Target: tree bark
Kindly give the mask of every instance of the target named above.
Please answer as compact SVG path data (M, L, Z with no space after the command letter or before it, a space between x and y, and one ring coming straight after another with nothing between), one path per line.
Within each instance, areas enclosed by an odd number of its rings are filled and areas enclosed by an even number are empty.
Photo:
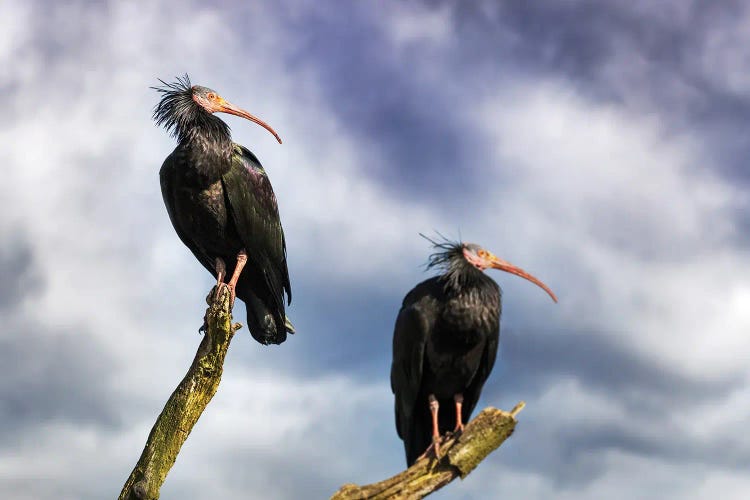
M122 489L119 500L154 500L159 498L160 488L173 465L181 447L218 388L223 370L223 365L230 342L235 332L241 325L231 323L230 295L227 287L222 287L217 294L212 291L206 315L207 329L188 372L172 394L158 418L151 431L141 456Z
M365 486L347 484L341 487L330 499L335 500L418 499L424 497L448 484L457 477L465 478L474 468L511 435L517 422L516 416L526 404L520 401L510 413L494 408L486 408L465 427L464 431L457 439L450 437L441 444L441 456L439 460L429 457L422 458L406 470L388 479Z

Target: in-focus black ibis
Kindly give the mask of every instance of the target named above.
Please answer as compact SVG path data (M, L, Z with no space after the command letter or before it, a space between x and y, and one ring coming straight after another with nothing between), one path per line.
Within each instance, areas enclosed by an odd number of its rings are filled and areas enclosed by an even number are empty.
M162 194L171 221L179 237L201 263L217 280L217 287L221 287L228 276L232 300L237 296L246 303L248 327L253 337L262 344L279 344L285 341L288 332L294 333L293 327L286 317L284 292L291 302L291 289L287 265L285 238L280 220L276 198L267 175L256 156L246 148L233 142L228 125L213 113L222 112L243 117L264 127L281 143L279 136L268 124L230 103L209 88L192 85L186 75L171 84L161 80L162 86L153 88L163 95L152 113L156 123L165 127L178 140L178 145L163 163L160 172Z
M499 269L527 279L542 288L557 302L557 298L547 286L535 277L475 244L447 241L439 242L431 241L436 251L430 257L428 268L440 268L443 273L419 284L406 295L396 321L393 340L393 358L391 370L391 384L395 397L395 418L398 435L404 442L407 464L411 465L433 445L433 450L438 457L440 436L445 432L462 430L478 401L482 388L494 365L498 346L501 309L501 289L483 270L490 268ZM455 406L455 410L439 412L439 406Z

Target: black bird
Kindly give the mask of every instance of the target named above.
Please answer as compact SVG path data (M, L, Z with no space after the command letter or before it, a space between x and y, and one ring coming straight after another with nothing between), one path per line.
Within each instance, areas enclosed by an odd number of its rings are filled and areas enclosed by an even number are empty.
M501 308L501 289L483 270L493 268L520 276L540 286L557 302L555 295L544 283L521 269L502 260L476 244L430 240L437 251L430 256L428 268L441 268L443 273L420 283L406 295L396 321L393 340L393 360L391 370L391 384L395 397L395 418L398 435L404 442L407 464L411 465L431 448L438 457L440 436L449 431L460 432L468 421L495 362L498 345ZM455 411L438 413L440 405L454 405Z
M217 287L224 286L225 278L231 276L227 285L230 289L233 303L236 296L245 302L247 309L247 323L252 336L262 344L279 344L285 341L288 332L294 334L294 328L286 317L284 294L291 300L291 289L287 265L285 238L280 220L276 198L267 175L256 156L246 148L233 142L228 125L213 113L222 112L243 117L264 127L281 143L279 136L268 124L230 103L209 88L192 85L187 75L175 82L152 88L163 95L152 113L157 125L162 125L178 140L178 145L163 163L160 172L162 194L171 221L179 237L206 269L217 278Z

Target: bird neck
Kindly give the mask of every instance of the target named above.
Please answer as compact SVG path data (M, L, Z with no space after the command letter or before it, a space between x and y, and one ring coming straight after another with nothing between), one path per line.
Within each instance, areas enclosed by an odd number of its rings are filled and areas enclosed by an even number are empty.
M442 326L440 333L434 341L438 350L454 351L473 347L489 333L496 332L499 327L499 318L501 307L501 291L497 283L484 273L468 264L460 273L447 273L441 276L443 283L443 291L446 301L440 317Z
M179 138L181 148L185 150L191 165L202 175L209 178L217 178L231 169L231 160L233 152L233 145L229 128L221 119L209 114L205 114L190 127L186 127L186 133Z
M453 297L470 293L476 291L480 292L497 288L497 284L486 274L469 263L463 257L457 258L451 260L445 272L440 279L443 283L446 296Z

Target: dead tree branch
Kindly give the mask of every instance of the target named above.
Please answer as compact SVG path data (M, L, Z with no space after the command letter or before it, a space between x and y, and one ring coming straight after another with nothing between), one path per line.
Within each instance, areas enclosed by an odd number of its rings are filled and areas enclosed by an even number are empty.
M347 484L341 487L330 499L335 500L420 499L448 484L457 477L465 478L474 468L511 435L517 422L515 417L525 404L521 401L510 413L494 408L486 408L473 420L467 425L463 433L457 439L451 438L441 444L441 459L437 461L428 457L422 458L408 469L388 479L365 486Z
M160 488L173 465L182 445L218 388L223 370L223 365L232 337L240 325L232 325L229 292L225 286L220 291L211 302L206 313L207 330L187 373L170 397L152 429L141 456L122 489L119 500L158 500Z

